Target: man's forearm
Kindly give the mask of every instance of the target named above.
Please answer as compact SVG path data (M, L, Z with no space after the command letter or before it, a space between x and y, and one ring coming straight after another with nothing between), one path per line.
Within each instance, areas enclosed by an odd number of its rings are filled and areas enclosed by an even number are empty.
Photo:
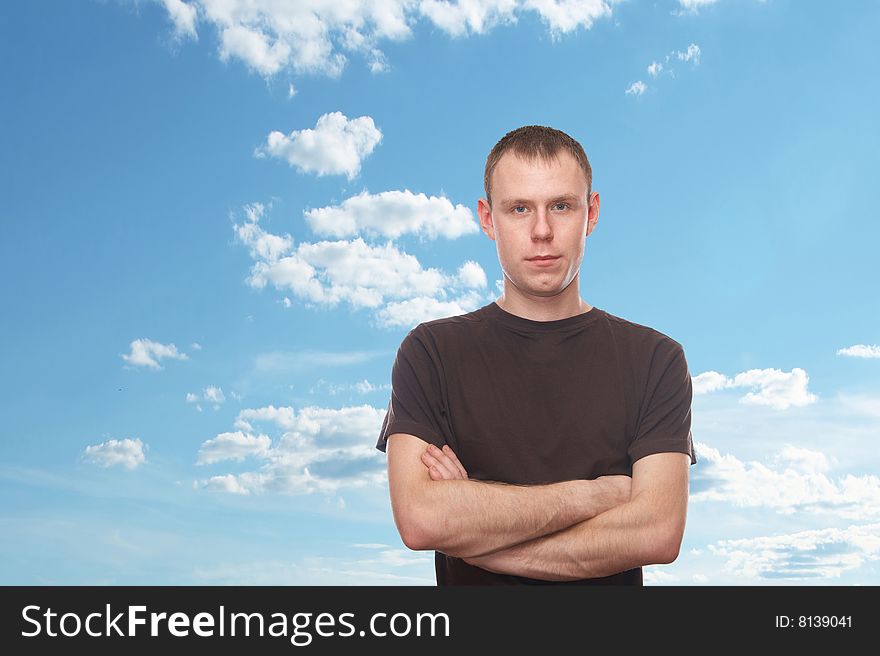
M659 522L655 511L647 502L647 497L637 497L629 502L609 509L591 518L558 532L475 558L466 558L467 562L490 571L544 580L566 581L607 576L643 565L670 562L677 556L677 544L673 550L674 528Z
M420 495L415 512L417 531L410 548L435 549L455 557L473 557L496 551L564 529L597 515L618 502L601 481L577 480L538 486L523 486L468 480L442 480L426 483Z

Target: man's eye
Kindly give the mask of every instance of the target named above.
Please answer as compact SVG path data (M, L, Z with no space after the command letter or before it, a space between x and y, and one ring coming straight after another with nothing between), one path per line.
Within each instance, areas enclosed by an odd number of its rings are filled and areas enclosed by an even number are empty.
M516 213L522 213L526 211L526 208L523 206L517 206L513 208L513 212Z
M555 210L556 209L560 209L561 210L569 208L569 204L564 202L559 202L554 205Z

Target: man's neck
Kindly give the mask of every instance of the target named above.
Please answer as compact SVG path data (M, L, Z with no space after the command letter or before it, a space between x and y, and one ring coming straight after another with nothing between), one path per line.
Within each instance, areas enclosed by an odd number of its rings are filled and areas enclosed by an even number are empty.
M580 298L578 286L575 281L560 294L548 297L528 295L524 294L515 288L505 278L503 295L495 302L500 308L509 313L520 317L536 321L552 321L567 318L590 311L592 306Z

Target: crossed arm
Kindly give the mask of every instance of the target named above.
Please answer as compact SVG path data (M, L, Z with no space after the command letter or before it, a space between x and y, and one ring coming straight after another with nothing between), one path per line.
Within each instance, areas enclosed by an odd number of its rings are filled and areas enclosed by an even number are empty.
M388 439L389 484L395 521L406 545L413 549L435 549L491 571L545 580L571 580L606 576L642 565L673 562L679 553L686 517L689 457L681 453L659 453L643 457L634 463L632 477L610 476L538 486L517 486L468 480L466 471L448 445L442 451L411 435L397 433Z

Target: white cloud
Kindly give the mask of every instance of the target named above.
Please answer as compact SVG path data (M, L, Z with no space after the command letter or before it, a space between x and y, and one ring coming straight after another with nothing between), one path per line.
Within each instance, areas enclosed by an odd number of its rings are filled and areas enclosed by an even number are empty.
M198 21L213 25L220 38L219 54L222 60L237 59L259 74L271 76L285 69L298 74L340 75L348 60L346 54L355 54L363 57L368 68L374 73L387 70L389 65L380 46L381 41L398 41L411 37L415 24L424 19L453 37L484 33L501 24L515 24L519 15L533 13L545 21L553 37L580 28L589 29L597 19L610 17L616 0L462 0L458 2L443 0L352 0L330 3L325 0L298 0L294 2L279 2L275 0L194 0L187 4L180 0L164 0L164 6L175 27L175 33L195 37Z
M697 13L700 8L706 6L713 4L718 0L678 0L682 11L690 13Z
M465 313L476 309L486 302L486 275L478 263L466 260L453 275L434 268L423 268L417 258L400 250L389 240L383 245L370 245L360 237L350 240L293 243L289 235L282 238L267 232L258 223L267 210L260 202L245 206L246 222L232 226L238 240L247 245L254 260L247 283L258 290L269 285L282 292L285 307L294 306L292 297L300 299L305 307L330 309L346 303L353 309L371 309L377 325L386 327L415 325L410 323ZM353 225L342 229L347 232L373 223L361 213ZM324 226L328 217L313 215L313 221ZM433 228L418 227L413 222L410 227L434 235ZM447 234L458 234L463 228L457 227Z
M284 426L286 431L278 447L298 451L301 447L310 446L325 448L334 448L360 447L366 444L371 450L375 444L386 410L374 408L368 405L362 405L336 409L311 406L303 408L292 417L292 421Z
M308 210L303 214L311 230L321 236L338 237L348 237L360 234L397 238L404 234L419 234L431 239L441 236L450 239L479 232L479 228L470 210L461 204L455 205L443 196L427 196L423 193L415 194L407 190L401 191L393 190L371 195L366 191L345 200L343 204Z
M856 396L837 394L824 396L816 403L782 412L769 407L749 406L737 402L735 393L700 394L694 397L694 437L726 453L735 453L743 460L754 459L768 464L784 444L791 444L834 455L841 464L837 471L852 471L857 473L880 472L880 452L874 448L880 416L880 393Z
M355 383L350 383L334 384L319 378L319 381L309 391L313 394L324 389L331 395L335 395L347 392L354 392L361 395L364 395L375 392L383 392L390 391L392 385L386 384L376 385L365 379Z
M460 282L465 288L471 288L476 289L487 287L487 278L485 272L479 264L473 261L467 261L460 267L457 275Z
M200 0L204 18L216 26L221 35L221 58L236 57L259 73L269 76L284 68L299 74L315 74L339 76L348 60L343 51L366 54L372 61L377 60L375 44L381 39L400 40L411 35L407 11L415 7L411 0L378 2L367 0L357 0L341 3L328 3L321 0L300 0L296 2L277 2L273 0Z
M111 439L96 445L87 446L84 453L85 459L93 463L106 468L118 466L131 470L146 462L144 452L145 444L138 438L126 438L121 440Z
M130 343L130 353L121 355L122 358L131 365L136 366L142 366L154 369L161 369L160 361L167 358L181 360L186 360L189 358L186 354L178 352L176 346L172 344L167 345L147 339L136 339Z
M880 358L880 346L876 345L870 345L859 344L837 350L837 354L851 357L870 358Z
M383 52L374 48L370 50L371 59L369 66L370 71L375 74L385 72L390 70L390 66Z
M412 327L422 322L430 321L435 319L464 314L476 308L480 301L478 296L464 296L458 300L442 301L435 298L423 296L397 302L390 302L376 314L378 324L387 327Z
M265 213L267 207L260 203L252 203L243 207L247 221L233 227L239 240L248 247L252 258L270 261L274 261L286 253L292 248L293 240L289 233L281 236L268 233L259 225L259 221Z
M205 401L211 402L217 404L217 405L222 404L225 400L225 396L223 393L221 388L212 386L208 386L204 391L204 397Z
M611 5L615 1L595 0L466 0L454 3L444 0L424 0L419 7L421 13L442 30L455 37L471 34L484 34L499 24L516 24L518 15L527 12L534 12L549 26L552 35L570 32L578 28L589 29L596 20L610 16L612 12Z
M612 12L610 3L603 0L526 0L523 7L537 12L550 28L552 33L567 33L581 27L589 30L597 19L609 17Z
M365 379L354 384L354 388L358 393L363 394L379 391L388 391L391 387L390 383L381 385L374 385Z
M685 51L674 50L666 54L662 62L654 60L648 65L646 70L652 78L657 79L662 72L671 77L675 77L675 65L677 61L686 62L690 61L695 66L699 65L701 53L700 47L692 42ZM629 87L626 92L635 95L641 95L648 88L640 80Z
M433 268L424 268L415 257L400 250L390 242L377 246L368 245L362 238L350 241L325 241L314 243L301 243L291 254L276 261L258 261L252 267L247 283L256 288L262 288L269 284L300 299L309 307L333 308L344 303L355 309L366 308L372 309L380 326L407 326L413 318L427 316L434 318L450 315L437 313L461 314L478 308L484 298L472 288L482 281L478 264L470 262L454 276Z
M632 95L639 96L644 94L648 87L640 80L638 80L630 85L625 92L628 95Z
M818 397L807 390L809 378L806 372L800 368L793 368L790 373L775 369L754 369L739 373L733 379L714 371L704 372L693 378L694 395L703 394L722 389L750 387L757 391L749 392L740 399L740 403L751 405L764 405L779 410L809 405L817 401Z
M650 585L655 585L674 584L680 580L678 576L662 570L653 567L649 567L644 569L643 575L645 584Z
M817 451L791 445L785 445L779 454L780 460L791 464L794 469L809 474L817 474L829 471L831 468L831 463L824 453Z
M290 407L281 407L277 408L272 405L254 409L244 409L240 411L235 421L235 427L248 431L254 431L251 421L257 421L274 423L283 429L288 430L292 429L295 425L295 411Z
M405 298L423 294L440 294L449 278L436 268L424 269L415 257L399 250L389 242L381 246L371 246L360 238L350 241L325 241L314 243L301 243L295 253L276 262L259 262L252 268L251 285L261 287L270 281L277 289L288 290L310 303L332 307L347 301L354 307L377 307L383 304L385 297Z
M249 222L256 223L264 216L267 208L268 207L262 203L256 202L244 206L243 209ZM271 202L268 206L270 210L272 208Z
M198 453L197 464L210 464L226 460L241 461L248 457L264 457L271 445L271 439L265 435L255 436L238 431L222 433L211 439L204 442L201 446Z
M754 405L764 405L779 409L786 409L792 406L801 407L815 402L819 398L807 390L809 378L804 370L800 368L794 368L791 372L787 373L777 369L755 369L737 374L732 383L732 387L748 387L757 388L757 392L750 392L740 399L742 403Z
M202 350L202 346L198 343L197 342L193 342L190 347L194 350Z
M374 447L384 418L385 410L364 405L339 408L306 407L295 413L294 408L273 406L242 410L235 422L237 428L250 433L253 429L252 424L258 421L272 423L282 432L274 446L265 434L258 437L243 433L224 433L202 444L199 454L200 462L215 462L220 459L254 457L263 461L260 470L214 477L196 483L197 487L240 494L274 492L286 494L335 493L340 489L384 485L386 480L384 456Z
M360 170L362 162L382 140L382 134L370 116L363 116L349 120L341 111L323 114L318 120L314 129L293 130L288 136L278 131L272 131L268 136L266 145L256 151L257 156L270 156L283 159L302 172L315 173L320 176L327 175L344 174L350 179L354 178Z
M696 395L704 394L718 390L727 388L731 386L732 380L723 374L713 371L708 371L700 374L692 378L693 392Z
M197 17L197 10L195 5L185 3L181 0L162 0L165 8L174 25L175 36L179 38L185 37L197 39L196 23Z
M226 61L231 57L236 57L246 62L253 70L266 76L270 76L276 73L287 64L292 51L290 45L281 39L273 38L257 28L236 24L224 28L221 33L221 42L220 57L222 61ZM327 71L338 75L339 69Z
M211 491L225 492L231 494L246 495L250 495L250 490L247 485L240 482L239 478L230 474L226 475L214 476L194 484L194 488L202 488Z
M208 386L202 391L202 396L189 392L186 394L186 403L197 403L196 408L200 413L202 409L198 402L201 400L212 403L215 410L219 409L226 399L226 398L221 388L214 386Z
M858 526L850 526L844 529L828 528L801 531L796 533L772 536L720 541L708 547L714 554L726 558L725 568L738 577L753 580L808 579L814 580L839 578L843 573L859 568L866 562L880 560L880 523Z
M379 552L376 558L368 558L359 560L358 563L363 566L384 565L395 568L411 566L431 566L434 561L433 555L417 552L407 549L398 548L396 549L384 549Z
M461 36L471 33L482 34L499 24L516 23L515 11L517 4L516 0L476 0L453 3L446 0L424 0L419 7L422 14L438 27L452 36Z
M880 478L873 475L854 476L850 474L834 479L828 474L833 464L822 452L788 445L779 452L771 466L758 461L744 462L730 454L721 454L718 450L697 442L697 456L701 463L692 476L690 500L695 503L719 501L730 503L739 508L760 507L772 509L784 515L791 515L796 512L823 513L851 519L871 519L880 517Z
M677 51L675 52L675 56L682 61L692 61L697 66L700 62L701 51L698 45L691 43L685 52Z

